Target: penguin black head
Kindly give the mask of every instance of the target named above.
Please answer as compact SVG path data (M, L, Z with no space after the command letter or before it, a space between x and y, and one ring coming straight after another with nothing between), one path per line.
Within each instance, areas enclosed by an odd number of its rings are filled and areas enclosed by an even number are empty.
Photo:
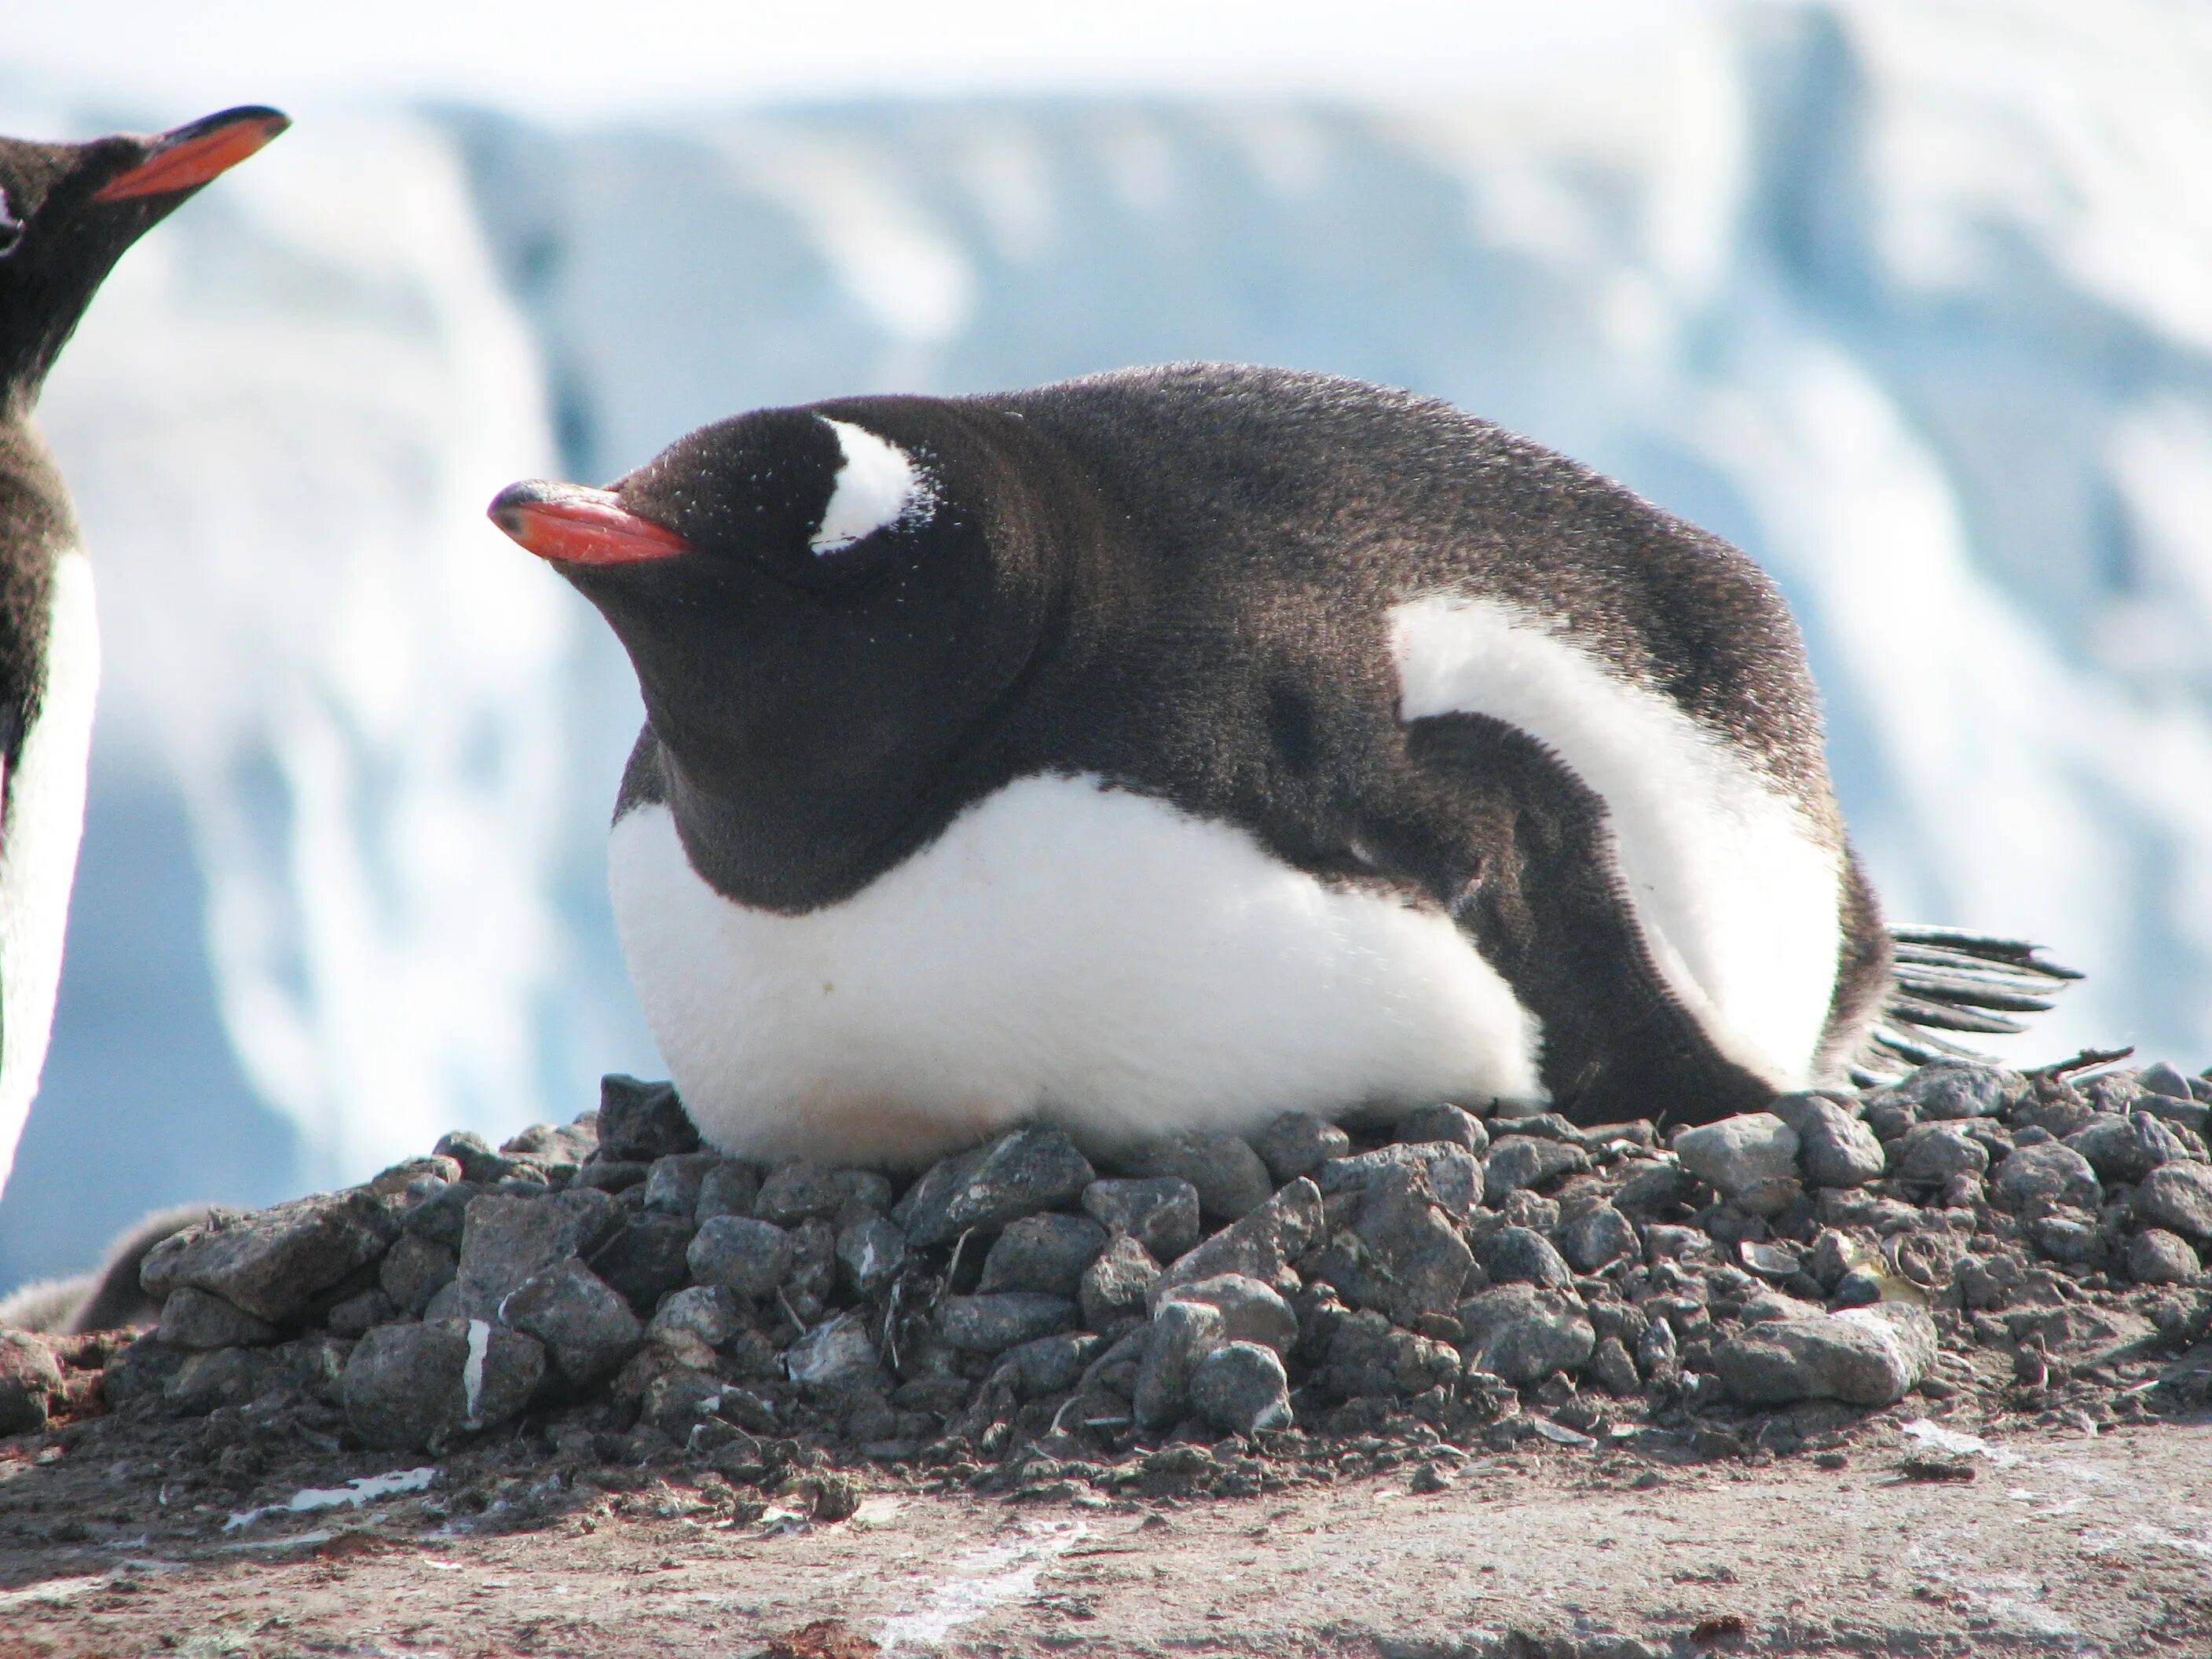
M34 401L46 374L107 272L130 245L201 187L264 146L289 126L289 118L271 108L248 106L221 112L155 137L115 136L74 145L0 139L0 396L11 413L20 413Z
M762 866L760 891L776 886L766 867L834 862L841 846L887 832L901 805L932 787L1042 647L1062 566L1020 422L977 405L884 397L757 412L698 429L605 490L535 481L511 486L493 502L489 516L513 539L548 561L602 611L633 659L653 729L678 773L674 786L706 793Z

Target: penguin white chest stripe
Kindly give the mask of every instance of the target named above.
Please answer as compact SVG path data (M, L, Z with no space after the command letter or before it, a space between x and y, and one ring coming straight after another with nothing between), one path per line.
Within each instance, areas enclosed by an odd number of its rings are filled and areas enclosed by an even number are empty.
M45 689L38 717L23 735L9 784L4 830L0 830L0 1184L3 1184L42 1070L58 985L72 881L83 822L88 752L100 662L91 564L80 551L60 556L53 571Z
M1631 684L1532 613L1492 600L1440 593L1403 603L1391 612L1391 641L1405 720L1453 713L1483 714L1511 724L1544 744L1605 802L1623 881L1656 968L1723 1054L1781 1088L1806 1086L1829 1009L1837 968L1842 874L1839 855L1820 845L1796 807L1668 698Z
M844 902L795 916L751 910L717 895L689 865L665 806L635 808L612 830L610 882L621 944L646 1013L685 1103L709 1139L731 1151L836 1157L927 1156L1036 1112L1105 1142L1188 1127L1251 1128L1287 1109L1451 1098L1540 1099L1537 1023L1447 916L1369 891L1329 886L1276 860L1243 831L1085 778L1036 776L1018 781L966 810L936 841Z
M872 532L926 513L934 500L927 482L907 453L874 433L848 422L822 417L838 439L843 460L820 526L810 538L809 546L817 555L834 554Z

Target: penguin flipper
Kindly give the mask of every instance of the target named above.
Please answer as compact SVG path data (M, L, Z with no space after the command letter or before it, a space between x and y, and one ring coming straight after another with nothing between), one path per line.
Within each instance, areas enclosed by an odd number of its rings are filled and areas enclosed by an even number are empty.
M1987 1055L1942 1033L2013 1034L2027 1029L2024 1021L2013 1016L2045 1012L2068 984L2084 976L2079 970L2050 960L2034 943L1946 927L1905 925L1890 928L1893 961L1892 991L1850 1069L1853 1082L1863 1088L1893 1083L1917 1066L1945 1060L1984 1060Z

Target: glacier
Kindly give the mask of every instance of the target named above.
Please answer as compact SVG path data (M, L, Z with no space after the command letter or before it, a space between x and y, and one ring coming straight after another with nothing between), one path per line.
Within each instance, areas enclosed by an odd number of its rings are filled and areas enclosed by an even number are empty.
M1583 459L1747 549L1785 587L1826 692L1838 790L1892 916L2031 935L2092 975L2008 1054L2127 1042L2193 1066L2212 1060L2212 30L2160 4L1997 8L1943 3L1686 7L1649 59L1537 75L1447 104L1131 97L853 103L556 127L483 109L368 107L301 127L149 237L112 277L50 386L42 416L75 487L100 575L109 666L54 1057L0 1210L0 1285L84 1261L112 1225L152 1203L200 1196L250 1203L362 1175L461 1126L495 1135L590 1104L599 1071L656 1066L621 973L602 892L605 811L639 713L625 664L588 608L482 521L497 486L532 473L608 480L695 424L746 408L877 389L959 392L1174 357L1237 358L1332 370L1437 394ZM90 132L134 122L0 76L0 131Z

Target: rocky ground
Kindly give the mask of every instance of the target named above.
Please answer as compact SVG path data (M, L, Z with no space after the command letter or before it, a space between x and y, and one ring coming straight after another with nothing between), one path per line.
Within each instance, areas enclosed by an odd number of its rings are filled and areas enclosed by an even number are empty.
M756 1167L702 1152L667 1087L609 1079L599 1112L491 1147L463 1135L367 1184L179 1234L146 1261L161 1326L139 1339L1 1337L0 1628L35 1651L224 1639L227 1651L752 1651L820 1615L848 1624L806 1642L1144 1649L1091 1618L993 1637L1012 1611L907 1627L958 1584L1020 1581L1001 1600L1027 1620L1073 1549L1133 1551L1204 1587L1295 1573L1249 1607L1247 1651L1425 1651L1928 1650L2201 1651L2212 1630L2203 1413L2212 1384L2212 1303L2197 1252L2212 1245L2212 1085L2162 1067L2027 1073L1946 1063L1865 1095L1796 1095L1763 1113L1674 1134L1432 1108L1365 1133L1290 1115L1252 1139L1189 1135L1093 1164L1054 1129L1025 1128L897 1184L871 1170ZM600 1606L543 1614L568 1636L520 1638L539 1576L492 1598L500 1647L442 1594L433 1553L580 1576L742 1559L758 1607L647 1638ZM308 1632L291 1604L302 1573L360 1577L442 1611L353 1648L345 1596ZM1115 1622L1164 1646L1238 1644L1140 1572ZM2121 1528L2105 1555L2041 1547L2005 1525L2016 1509ZM1751 1564L1759 1514L1790 1516L1793 1572ZM1714 1595L1671 1595L1650 1570L1692 1543ZM908 1584L900 1551L951 1571L964 1550L1004 1568ZM2087 1460L2106 1473L2065 1494L2022 1474ZM1552 1586L1517 1611L1482 1580L1497 1571ZM1348 1583L1332 1561L1429 1562ZM1644 1536L1625 1579L1600 1540ZM234 1604L278 1596L265 1628ZM1328 1575L1334 1622L1307 1604ZM1849 1546L1817 1543L1851 1516Z

